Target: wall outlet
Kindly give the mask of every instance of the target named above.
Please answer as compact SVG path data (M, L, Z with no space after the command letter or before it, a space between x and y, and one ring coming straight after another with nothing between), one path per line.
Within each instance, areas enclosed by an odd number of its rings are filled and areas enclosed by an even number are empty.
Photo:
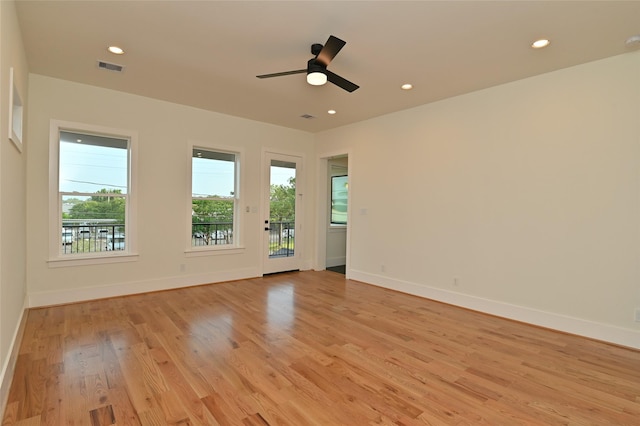
M635 322L640 322L640 308L637 308L635 311L635 316L634 318Z
M185 272L186 270L186 264L180 264L180 272Z
M386 268L384 264L381 264L380 268L381 272L385 272L386 270Z
M453 281L453 286L457 287L458 285L459 287L459 282L458 278L454 278Z

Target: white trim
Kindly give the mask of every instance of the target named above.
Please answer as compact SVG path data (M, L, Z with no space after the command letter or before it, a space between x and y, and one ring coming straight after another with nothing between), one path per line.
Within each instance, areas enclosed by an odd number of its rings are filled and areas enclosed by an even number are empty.
M291 270L311 270L311 262L305 258L304 244L306 239L304 234L309 232L305 226L306 207L309 203L304 199L308 196L306 172L307 166L305 153L263 147L261 154L261 210L260 228L261 236L260 254L262 274ZM269 259L268 254L268 234L264 229L264 220L269 218L270 200L269 192L270 184L270 168L272 159L294 162L296 166L295 237L295 251L292 257Z
M19 152L23 152L23 145L24 103L19 92L17 85L14 79L14 68L10 66L9 73L9 96L8 119L7 125L8 129L8 138L12 141Z
M350 269L348 273L349 278L355 280L385 288L485 313L522 322L594 339L633 348L640 349L640 331L633 330L545 311L454 292L425 285L391 278Z
M316 221L316 244L317 248L315 257L313 260L313 270L325 270L327 265L328 260L326 257L327 233L332 232L346 232L346 255L345 260L342 264L346 265L346 277L349 278L349 271L351 243L352 205L353 182L354 170L354 156L351 149L342 150L319 153L316 160L317 168L316 174L317 178L316 187L316 208L317 212ZM349 187L347 205L347 225L330 225L329 202L329 192L328 183L329 179L328 162L331 158L346 156L348 161L347 174L349 182Z
M50 259L47 262L49 268L56 268L74 266L80 266L100 264L107 264L129 262L133 262L138 260L140 256L136 253L120 254L119 253L111 254L114 252L108 252L99 256L84 256L80 255L66 258L61 257Z
M27 310L27 297L25 297L22 309L11 341L8 349L7 356L0 372L0 415L5 412L6 406L8 399L10 386L11 386L20 347L21 344L27 317L25 314Z
M209 273L166 277L148 280L126 282L97 287L89 287L50 291L28 293L29 307L41 307L114 297L195 286L258 277L262 274L255 268L244 268L235 270L219 271Z
M238 247L230 245L219 247L213 246L205 246L202 248L196 248L185 250L185 257L198 257L207 256L228 255L232 255L243 254L245 251L245 247Z
M65 263L64 266L84 265L92 263L113 263L116 257L123 259L128 256L137 256L137 236L138 232L137 219L138 214L137 203L137 181L138 133L134 130L114 128L52 119L50 123L49 142L49 248L49 261L50 266L58 261L77 260L78 262ZM59 150L60 140L59 135L61 130L116 137L128 140L127 156L128 160L128 186L126 196L126 209L125 213L126 233L126 243L125 250L121 255L117 256L107 252L103 254L93 253L89 255L63 255L60 251L60 237L62 230L61 211L59 191ZM101 261L99 259L112 259Z
M326 267L333 267L337 266L346 265L346 256L340 256L342 257L337 257L327 258L326 261Z

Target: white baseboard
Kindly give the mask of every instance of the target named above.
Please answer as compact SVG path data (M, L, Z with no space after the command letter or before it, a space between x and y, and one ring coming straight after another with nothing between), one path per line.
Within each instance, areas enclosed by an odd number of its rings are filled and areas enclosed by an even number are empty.
M13 378L18 355L23 335L26 322L27 302L27 298L25 297L22 310L11 341L7 358L2 366L2 370L0 372L0 419L4 416L8 399L10 386Z
M351 269L347 273L347 278L409 294L414 295L489 314L585 337L633 348L640 349L640 332L632 330L550 312L542 311L530 308L458 293L425 285L390 278Z
M346 256L345 256L340 257L326 258L326 267L330 267L341 266L346 264Z
M98 287L89 287L40 292L33 292L28 294L28 307L34 307L49 306L91 300L135 294L187 287L198 285L251 278L262 276L261 272L253 267L244 269L215 272L204 274L184 275L141 281L133 281Z

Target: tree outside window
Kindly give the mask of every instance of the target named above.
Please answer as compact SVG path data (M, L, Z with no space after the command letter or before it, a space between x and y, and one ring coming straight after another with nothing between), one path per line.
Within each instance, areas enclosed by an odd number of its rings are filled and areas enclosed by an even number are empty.
M199 148L193 148L192 153L192 218L191 241L192 247L230 245L234 245L234 231L236 224L235 218L238 203L236 185L236 154Z

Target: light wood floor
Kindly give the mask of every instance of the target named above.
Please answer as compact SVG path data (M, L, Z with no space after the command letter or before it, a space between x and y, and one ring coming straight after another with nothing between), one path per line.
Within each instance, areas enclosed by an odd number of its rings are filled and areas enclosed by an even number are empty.
M263 278L31 310L29 316L2 425L316 425L421 424L444 425L640 425L640 352L517 323L346 280L343 275L325 271L280 274Z

